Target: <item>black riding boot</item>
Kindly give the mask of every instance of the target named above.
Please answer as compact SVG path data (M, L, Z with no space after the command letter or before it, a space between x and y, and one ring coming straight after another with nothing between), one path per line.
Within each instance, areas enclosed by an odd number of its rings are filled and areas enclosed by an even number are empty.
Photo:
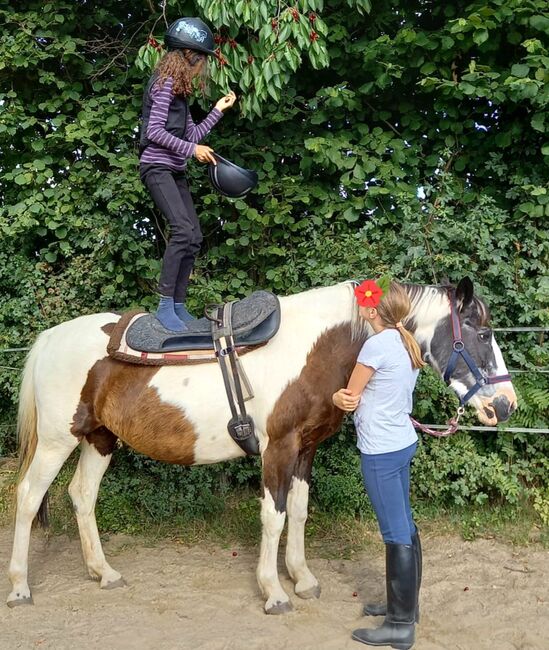
M415 638L415 619L417 595L417 572L413 546L387 543L386 548L386 576L387 598L387 614L382 625L374 629L357 629L352 634L352 638L368 645L377 646L390 646L399 650L409 650L413 645Z
M417 577L417 596L416 615L415 619L416 625L420 622L419 599L419 594L422 578L422 551L421 542L418 529L416 527L416 532L412 537L412 545L414 549L414 554L416 563ZM364 616L385 616L387 612L387 608L386 603L372 603L364 605L363 612Z

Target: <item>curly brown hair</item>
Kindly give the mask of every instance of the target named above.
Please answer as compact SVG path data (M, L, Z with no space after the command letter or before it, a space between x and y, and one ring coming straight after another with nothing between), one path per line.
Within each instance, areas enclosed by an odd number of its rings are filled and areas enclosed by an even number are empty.
M168 52L160 61L156 67L156 71L158 75L158 82L161 87L169 76L173 78L173 91L175 95L180 95L187 97L192 94L194 78L198 78L200 88L204 90L207 73L207 56L199 52L185 48Z

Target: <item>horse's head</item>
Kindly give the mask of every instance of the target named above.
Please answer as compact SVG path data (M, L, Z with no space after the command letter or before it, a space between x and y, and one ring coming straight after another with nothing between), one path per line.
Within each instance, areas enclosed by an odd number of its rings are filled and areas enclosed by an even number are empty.
M481 422L491 426L508 419L517 406L517 398L501 352L489 323L490 317L488 307L474 294L472 281L466 277L455 287L446 287L437 289L439 300L434 300L431 295L426 302L419 296L412 298L412 318L417 339L421 346L426 361L440 374L456 393L462 404L470 403L474 407Z

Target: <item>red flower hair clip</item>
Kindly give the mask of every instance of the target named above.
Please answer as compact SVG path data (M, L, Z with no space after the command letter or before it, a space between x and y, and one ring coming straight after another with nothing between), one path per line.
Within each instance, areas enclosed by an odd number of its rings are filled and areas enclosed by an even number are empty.
M373 280L365 280L358 286L354 290L359 306L374 308L378 306L384 293L383 289Z
M381 277L377 282L374 280L365 280L358 286L354 290L359 306L374 308L378 306L383 296L389 291L391 283L391 277L386 274Z

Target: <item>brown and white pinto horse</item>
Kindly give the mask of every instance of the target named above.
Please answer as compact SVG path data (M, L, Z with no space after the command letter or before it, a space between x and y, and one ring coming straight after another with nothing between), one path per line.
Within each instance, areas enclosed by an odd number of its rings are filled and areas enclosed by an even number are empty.
M153 459L185 465L213 463L244 455L227 433L226 425L231 416L218 364L155 367L135 366L116 361L105 355L110 330L120 316L107 313L80 317L41 333L27 358L20 394L19 431L22 463L17 495L17 509L13 552L8 574L14 588L7 598L10 606L33 602L27 579L31 524L50 485L71 452L80 444L80 459L69 489L77 518L85 563L89 574L107 588L124 584L121 575L107 563L101 545L94 513L99 486L118 439ZM260 441L263 472L263 493L261 503L262 538L257 578L265 599L265 612L275 614L291 610L291 601L278 580L277 563L279 540L287 516L289 521L285 561L297 595L305 599L320 595L320 585L306 564L304 542L311 468L317 446L339 428L344 414L332 405L331 394L346 385L359 350L368 333L359 320L351 282L281 298L282 319L279 332L267 344L241 358L256 395L248 404ZM413 307L405 323L414 333L427 360L442 376L452 350L450 311L447 287L406 285ZM488 325L488 309L473 293L472 283L466 279L457 286L456 297L464 344L486 377L507 373L501 353ZM470 399L482 422L491 425L508 418L516 406L516 396L510 381L484 386ZM459 360L449 382L460 396L475 382L465 363Z

